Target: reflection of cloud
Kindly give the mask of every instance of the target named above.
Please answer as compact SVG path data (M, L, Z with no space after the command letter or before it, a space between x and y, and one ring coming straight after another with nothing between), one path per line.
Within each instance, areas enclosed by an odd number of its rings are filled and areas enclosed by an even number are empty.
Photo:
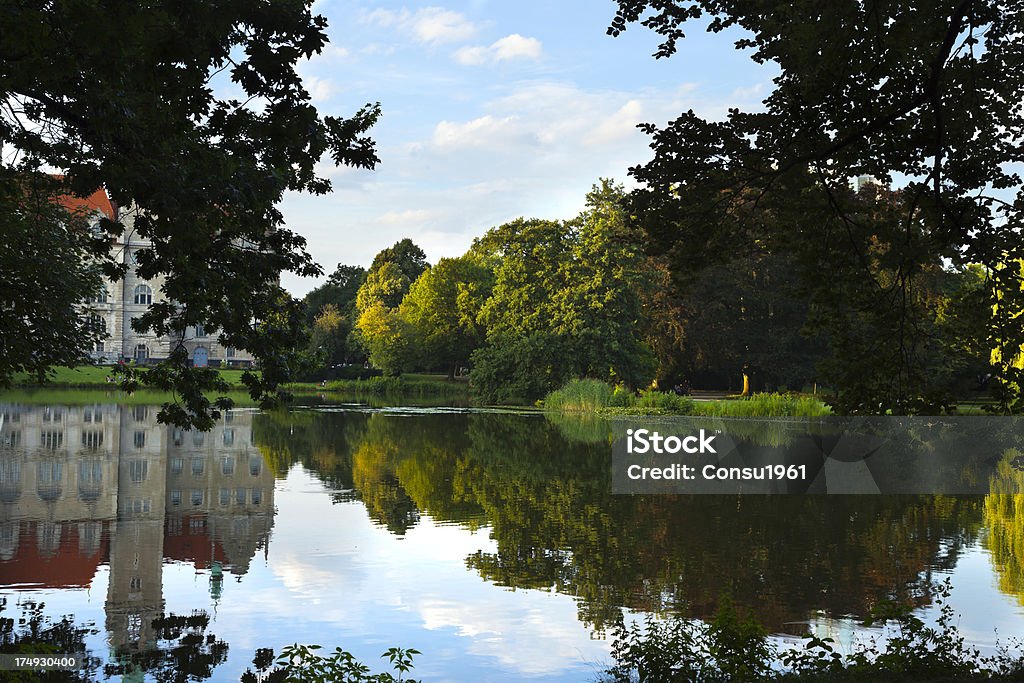
M431 630L454 629L459 636L472 639L467 650L473 654L494 659L524 675L551 675L576 667L581 659L597 660L606 658L609 651L607 644L582 638L574 603L568 597L536 593L531 591L513 600L480 602L457 602L426 597L417 607L426 628ZM524 611L520 603L530 603ZM506 597L518 595L505 592Z
M517 34L511 34L495 42L489 46L469 46L461 48L455 53L455 57L458 62L465 65L479 65L517 59L523 59L538 60L542 55L542 45L539 40Z
M468 39L476 32L476 27L462 14L439 7L426 7L411 13L407 8L397 11L385 9L377 9L366 15L369 21L385 27L395 27L410 34L419 42L427 44L439 44Z

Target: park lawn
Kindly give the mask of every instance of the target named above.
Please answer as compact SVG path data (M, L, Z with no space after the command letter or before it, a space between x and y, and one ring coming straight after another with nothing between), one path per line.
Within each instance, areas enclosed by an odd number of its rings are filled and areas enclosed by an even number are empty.
M20 373L14 376L12 383L15 387L103 387L110 388L107 378L113 366L96 365L98 366L56 367L51 369L52 373L48 381L42 384L38 383L35 378L25 373ZM245 389L241 379L244 370L230 369L217 370L222 377L233 388Z

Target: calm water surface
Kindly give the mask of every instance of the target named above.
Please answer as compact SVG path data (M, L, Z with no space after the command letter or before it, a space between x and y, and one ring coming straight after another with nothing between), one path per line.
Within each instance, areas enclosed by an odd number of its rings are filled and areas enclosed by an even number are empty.
M880 598L913 600L926 618L934 612L932 584L949 576L962 633L985 650L1024 630L1024 519L1014 514L1015 497L959 498L929 496L733 497L611 496L608 424L521 413L322 406L270 414L234 410L209 434L184 432L156 424L156 406L11 404L0 401L0 617L17 618L42 602L41 614L90 628L84 643L98 660L96 672L131 657L150 673L176 665L167 653L188 641L190 666L210 680L237 681L258 648L304 642L343 647L380 671L379 654L392 645L419 648L415 676L432 681L594 680L610 659L607 632L620 619L651 611L707 617L725 591L781 638L813 629L849 645L866 632L856 625ZM190 617L198 610L209 618L182 631L161 616ZM139 680L135 674L108 669L109 678ZM181 634L203 634L198 646Z

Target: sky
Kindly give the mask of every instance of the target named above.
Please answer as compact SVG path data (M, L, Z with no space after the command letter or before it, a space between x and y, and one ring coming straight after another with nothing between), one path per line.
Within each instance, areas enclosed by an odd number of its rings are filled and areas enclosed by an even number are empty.
M382 163L373 172L321 163L320 170L335 186L329 196L287 195L282 207L287 227L308 239L307 249L325 270L325 277L316 280L285 273L281 283L297 297L320 285L338 264L368 266L377 252L408 236L425 251L429 262L463 254L476 236L518 217L568 219L582 210L586 192L601 178L611 178L630 186L627 168L650 159L649 138L635 127L640 122L664 124L691 108L704 117L722 119L730 107L754 109L771 90L772 68L757 65L732 46L739 34L707 34L695 25L672 59L653 59L660 37L636 24L616 39L605 34L617 6L610 0L507 1L473 0L417 3L323 0L314 3L314 11L328 18L330 43L323 52L297 67L320 113L347 117L369 102L381 102L383 116L371 131Z

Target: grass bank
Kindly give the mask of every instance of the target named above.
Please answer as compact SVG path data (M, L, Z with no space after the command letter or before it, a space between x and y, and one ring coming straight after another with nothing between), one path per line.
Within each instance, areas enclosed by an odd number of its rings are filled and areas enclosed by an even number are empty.
M756 394L748 398L707 401L696 401L689 397L666 392L644 391L637 395L620 386L614 387L602 381L585 379L571 381L561 388L548 394L543 401L545 411L607 415L673 415L719 417L814 417L832 414L829 406L813 397L784 394Z
M25 373L16 374L13 378L12 385L17 388L39 387L52 388L100 388L111 389L111 384L107 379L114 366L106 365L94 366L58 367L51 368L51 374L45 383L41 383L34 377ZM244 370L230 369L217 369L220 375L232 388L245 389L241 379Z
M372 377L364 379L338 380L329 380L324 383L289 383L286 388L296 393L333 393L351 396L383 396L392 397L469 399L469 382L460 378L450 382L445 375L420 374L408 373L397 377Z

